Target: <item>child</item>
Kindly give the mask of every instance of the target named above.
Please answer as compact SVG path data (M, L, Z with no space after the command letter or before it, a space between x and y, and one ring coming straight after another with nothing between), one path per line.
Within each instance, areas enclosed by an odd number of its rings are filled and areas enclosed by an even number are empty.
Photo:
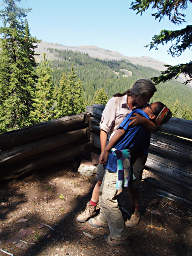
M129 149L129 152L137 153L135 152L139 151L145 152L147 153L150 142L150 138L151 134L149 130L145 129L140 125L132 127L129 127L130 117L137 113L143 116L148 119L155 120L155 123L159 126L164 123L168 121L172 115L170 111L162 102L156 102L149 105L142 109L135 109L126 117L110 140L103 153L104 162L107 163L105 168L115 173L117 169L117 161L118 155L117 157L118 152L125 149ZM115 148L112 150L113 152L117 151L117 153L115 154L111 152L109 155L109 153L115 144ZM127 157L130 159L130 156Z
M156 102L146 106L143 110L139 109L133 110L124 120L121 124L118 129L110 140L103 153L103 158L106 163L105 168L105 174L104 179L102 185L103 185L100 206L100 214L96 217L89 220L89 224L95 227L99 227L108 224L110 232L109 236L107 238L107 242L112 245L116 245L120 244L127 238L125 234L125 227L123 217L118 205L117 198L115 197L116 193L117 173L117 157L110 151L113 146L115 149L120 151L126 149L133 155L140 151L147 153L148 148L150 143L150 132L146 129L140 125L132 127L129 127L130 119L131 116L136 113L140 114L146 118L156 121L159 125L168 121L171 116L171 112L165 105L160 102Z

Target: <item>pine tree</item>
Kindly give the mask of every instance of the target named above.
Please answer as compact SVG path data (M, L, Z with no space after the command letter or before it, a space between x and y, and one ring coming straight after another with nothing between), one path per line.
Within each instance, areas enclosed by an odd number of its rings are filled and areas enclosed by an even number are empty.
M64 116L76 114L78 114L84 111L85 109L85 104L83 94L82 83L78 78L73 68L72 68L70 73L63 73L62 78L61 76L60 82L58 87L55 87L55 98L56 100L54 112L55 112L55 117L58 118Z
M66 94L65 89L66 91L66 86L68 82L67 74L63 73L59 82L59 84L55 86L54 91L54 97L53 97L55 102L54 103L54 118L59 118L66 115L67 111L67 103L66 99L63 98L64 94Z
M68 101L68 115L70 115L82 113L85 109L85 103L83 94L82 83L75 72L74 68L72 67L71 71L69 74L69 82L68 86L69 86L67 91L70 92L66 94Z
M191 0L173 0L169 1L165 0L134 0L131 4L131 9L135 10L136 12L141 14L151 7L155 12L151 15L160 21L163 17L167 16L171 22L177 25L185 22L185 17L184 10L191 4ZM162 30L159 35L154 35L148 47L152 49L158 50L158 45L163 44L171 43L168 53L173 56L180 56L186 49L190 49L192 46L192 25L187 25L186 27L179 30L173 30L175 31L167 30ZM164 82L173 78L177 78L181 73L185 74L187 79L185 83L192 81L192 60L190 62L173 66L169 65L164 65L168 68L164 71L163 71L159 77L154 77L153 80L157 83Z
M3 20L3 27L0 28L0 49L1 47L0 56L0 130L5 131L17 129L30 124L31 122L30 117L30 113L32 105L32 100L37 76L35 70L36 65L34 57L34 52L36 40L30 35L27 21L25 19L27 10L20 8L15 4L21 0L4 0L4 9L0 11L0 16Z
M93 103L96 104L101 104L105 105L107 103L108 99L108 97L104 89L105 88L101 88L96 91L93 99Z
M191 120L192 118L191 110L190 109L187 105L183 104L181 104L177 98L174 103L171 107L171 112L172 110L173 117L181 118Z
M37 72L38 80L37 82L33 100L33 109L31 112L31 118L34 124L35 123L51 120L50 119L52 118L53 114L53 87L52 70L45 56L45 54L42 62L41 62L37 68Z

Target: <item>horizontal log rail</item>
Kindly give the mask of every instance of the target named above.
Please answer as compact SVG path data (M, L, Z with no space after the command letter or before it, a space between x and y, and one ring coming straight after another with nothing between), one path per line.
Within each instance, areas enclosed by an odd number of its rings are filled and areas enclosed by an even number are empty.
M81 156L84 152L89 144L89 116L86 112L81 114L72 116L67 116L59 119L46 122L26 128L2 134L0 134L0 181L18 177L26 173L54 164L58 164Z
M178 118L171 118L168 123L164 124L161 126L160 131L172 134L173 135L180 136L188 139L192 139L192 121ZM92 117L93 117L95 122L99 122L101 118L102 112L104 108L104 106L103 105L95 104L94 105L87 107L87 112L91 113Z
M63 133L56 136L52 136L45 139L39 140L35 142L15 147L13 149L4 151L0 156L0 168L3 164L4 166L6 165L14 163L33 156L38 155L43 152L52 151L52 152L57 148L73 143L75 144L80 140L83 138L87 138L87 129L86 128L82 129Z
M52 165L66 162L80 156L82 152L86 151L87 142L85 142L79 144L75 143L75 147L73 143L67 147L62 148L58 151L52 152L46 152L46 154L40 155L34 159L22 161L21 165L15 166L9 166L9 170L8 168L1 168L1 170L0 174L1 180L6 180L10 179L17 178L27 173L38 170L43 169Z
M88 120L87 115L82 113L83 114L68 116L59 119L53 120L18 130L0 134L0 150L2 151L16 146L25 144L42 139L43 138L49 137L55 134L63 133L63 132L76 130L87 127L88 125Z

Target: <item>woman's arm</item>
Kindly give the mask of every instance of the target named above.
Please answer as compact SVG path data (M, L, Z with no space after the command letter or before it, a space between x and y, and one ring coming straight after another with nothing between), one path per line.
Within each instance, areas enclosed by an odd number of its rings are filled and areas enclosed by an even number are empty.
M104 164L104 160L103 156L104 150L106 146L107 140L107 132L103 131L105 130L100 130L100 138L101 152L99 159L99 163L102 164Z
M107 140L107 132L103 130L100 130L100 138L101 152L103 152L106 146Z
M130 121L129 126L133 125L131 126L141 125L148 130L152 132L156 131L158 128L158 126L152 121L144 117L137 113L134 113L134 116L130 117L131 123Z
M104 163L103 161L102 154L104 151L107 141L108 134L111 132L111 127L112 127L115 120L116 112L116 103L115 105L116 100L113 96L107 103L102 114L102 115L100 123L100 137L101 153L99 159L99 163L103 164Z
M103 111L101 118L100 125L100 129L108 134L112 132L112 128L114 125L116 117L116 111L117 105L116 100L113 96L107 103Z

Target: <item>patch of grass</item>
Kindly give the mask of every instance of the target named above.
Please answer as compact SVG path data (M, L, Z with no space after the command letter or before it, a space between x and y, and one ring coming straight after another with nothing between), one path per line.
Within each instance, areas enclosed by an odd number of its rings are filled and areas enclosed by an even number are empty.
M60 194L59 197L61 200L64 200L64 195L62 194Z

